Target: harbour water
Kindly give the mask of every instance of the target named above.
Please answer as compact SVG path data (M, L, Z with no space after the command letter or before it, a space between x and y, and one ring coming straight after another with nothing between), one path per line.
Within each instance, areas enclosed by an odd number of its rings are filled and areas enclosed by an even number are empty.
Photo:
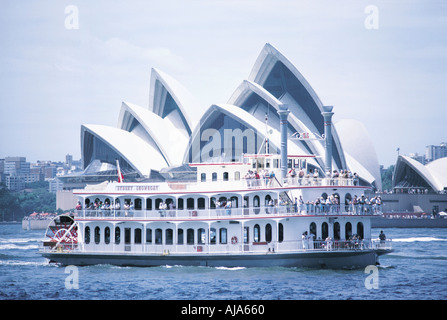
M43 237L44 230L23 230L21 224L0 224L0 300L125 300L129 299L168 300L364 300L447 300L447 234L444 228L425 228L409 229L396 228L384 229L388 238L393 238L394 253L381 257L381 265L376 269L339 270L296 268L225 268L168 266L148 268L118 267L108 265L68 268L50 264L38 254L39 244ZM373 235L377 237L381 229L373 229Z

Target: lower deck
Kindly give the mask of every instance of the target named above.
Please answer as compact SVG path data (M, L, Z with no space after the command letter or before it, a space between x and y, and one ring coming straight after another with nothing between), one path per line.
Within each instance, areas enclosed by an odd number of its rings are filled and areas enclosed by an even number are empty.
M64 249L74 249L79 252L92 253L125 253L166 255L171 254L239 254L262 253L286 253L304 251L335 251L376 249L380 246L389 246L389 243L372 240L370 231L371 221L369 216L338 215L340 216L277 216L269 218L259 218L235 219L227 218L204 220L178 220L174 221L164 220L110 220L80 220L76 222L76 240L73 244L68 241L63 241Z

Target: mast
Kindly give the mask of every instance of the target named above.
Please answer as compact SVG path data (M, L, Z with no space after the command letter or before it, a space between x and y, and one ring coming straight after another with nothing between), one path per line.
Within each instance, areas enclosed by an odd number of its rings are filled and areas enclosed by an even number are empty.
M287 106L287 105L282 104L279 109L278 112L280 119L281 146L281 152L280 150L281 158L281 183L283 183L284 179L285 179L287 174L288 160L288 156L287 143L288 139L287 134L288 125L288 121L287 119L290 112Z

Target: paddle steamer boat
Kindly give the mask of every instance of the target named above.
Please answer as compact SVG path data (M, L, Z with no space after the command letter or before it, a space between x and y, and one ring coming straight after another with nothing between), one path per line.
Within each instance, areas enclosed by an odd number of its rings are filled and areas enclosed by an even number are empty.
M296 175L290 173L281 180L281 160L277 154L244 155L242 162L189 164L197 171L197 182L168 181L154 183L134 182L106 182L74 191L78 198L77 213L73 216L61 216L48 228L41 253L51 261L67 265L82 265L107 264L125 266L149 266L172 265L242 267L268 267L272 266L347 268L378 264L378 256L392 251L390 240L371 239L371 218L380 212L380 204L373 207L353 207L348 203L356 196L360 198L370 188L358 185L356 178L328 178L316 171L302 176L298 174L301 169L309 173L308 160L314 156L288 156L288 168L296 168Z

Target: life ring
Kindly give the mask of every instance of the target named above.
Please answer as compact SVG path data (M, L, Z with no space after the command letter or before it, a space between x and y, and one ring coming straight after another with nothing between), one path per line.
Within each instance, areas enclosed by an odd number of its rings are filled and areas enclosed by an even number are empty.
M231 242L233 245L238 243L238 238L235 236L234 235L231 239Z

